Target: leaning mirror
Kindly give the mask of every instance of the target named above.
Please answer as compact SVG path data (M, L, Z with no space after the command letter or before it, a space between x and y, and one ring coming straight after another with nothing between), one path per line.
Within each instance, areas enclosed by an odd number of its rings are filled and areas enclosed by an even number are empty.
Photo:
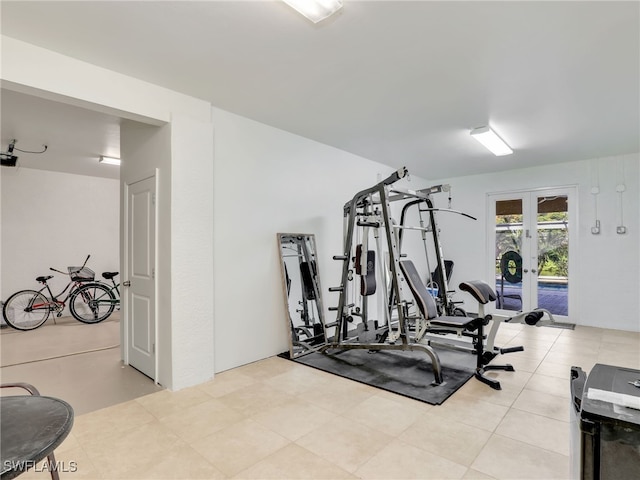
M290 334L290 354L292 358L314 350L326 341L318 265L316 259L317 253L314 234L278 233L278 242L281 261L283 293L285 303L286 319Z

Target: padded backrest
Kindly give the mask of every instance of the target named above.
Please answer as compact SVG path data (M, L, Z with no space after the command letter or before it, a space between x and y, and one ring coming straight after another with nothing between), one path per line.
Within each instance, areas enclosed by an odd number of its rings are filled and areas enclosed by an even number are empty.
M361 275L361 295L366 296L373 295L376 290L375 267L375 251L369 250L367 253L367 257L366 274Z
M474 280L460 283L459 288L463 291L470 293L474 298L477 301L481 304L486 304L491 301L496 301L496 295L492 288L486 283L480 280Z
M360 292L362 296L368 296L373 295L376 291L375 264L375 251L369 249L366 253L366 265L362 265L361 258L362 260L362 245L360 244L356 246L355 268L356 274L360 275L361 280L360 285L361 285Z
M412 261L408 260L400 260L399 264L403 274L411 290L419 308L423 316L427 319L433 319L438 317L437 307L435 301L423 283Z
M442 274L442 270L439 264L438 266L431 275L432 282L435 282L439 290L438 295L442 300L446 295L446 290L444 287L444 283ZM444 260L446 276L447 284L451 278L454 262L450 260Z

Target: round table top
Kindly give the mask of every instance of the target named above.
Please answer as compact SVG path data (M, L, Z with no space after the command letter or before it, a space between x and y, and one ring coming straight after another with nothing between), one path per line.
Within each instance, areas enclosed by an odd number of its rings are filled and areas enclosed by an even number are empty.
M0 476L2 480L14 478L33 466L38 462L48 456L68 435L72 427L74 414L71 405L59 399L43 396L0 396L0 449L1 453Z

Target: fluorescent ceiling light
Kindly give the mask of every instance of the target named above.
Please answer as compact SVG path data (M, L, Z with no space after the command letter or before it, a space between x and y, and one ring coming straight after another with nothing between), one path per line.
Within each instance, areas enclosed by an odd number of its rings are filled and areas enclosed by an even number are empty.
M101 163L120 166L121 162L121 159L112 157L102 156L101 156L99 160L100 164Z
M487 126L476 128L471 131L471 136L474 138L489 150L496 156L500 156L512 154L513 150L492 130Z
M309 19L314 23L317 23L332 15L342 7L342 0L282 0L287 4Z

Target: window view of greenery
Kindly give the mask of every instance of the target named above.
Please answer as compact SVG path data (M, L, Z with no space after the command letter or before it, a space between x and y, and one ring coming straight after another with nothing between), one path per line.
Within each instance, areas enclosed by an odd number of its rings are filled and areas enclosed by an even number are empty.
M538 215L538 271L540 276L568 277L568 212L553 212ZM500 275L500 259L505 252L510 251L521 253L522 229L522 215L502 215L496 217L496 274Z
M551 212L553 213L538 214L538 270L540 276L545 276L568 277L568 216L567 212Z

